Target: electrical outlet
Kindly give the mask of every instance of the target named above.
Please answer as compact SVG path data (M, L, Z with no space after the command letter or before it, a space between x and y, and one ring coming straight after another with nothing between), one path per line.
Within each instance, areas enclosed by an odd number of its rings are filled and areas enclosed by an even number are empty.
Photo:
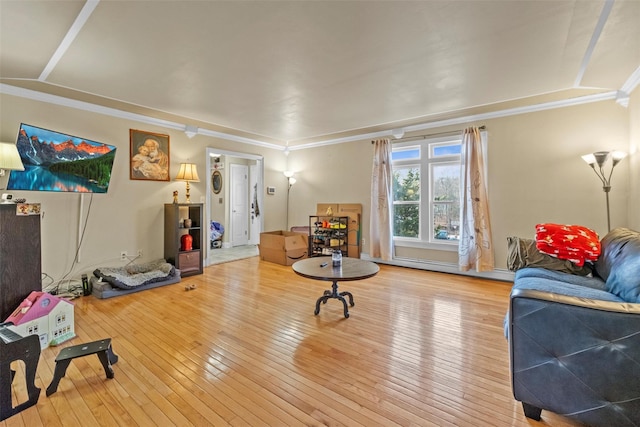
M123 261L125 261L127 258L127 252L125 251L121 251L120 255L120 259Z
M138 249L137 253L137 257L142 257L143 255L143 251L142 249Z

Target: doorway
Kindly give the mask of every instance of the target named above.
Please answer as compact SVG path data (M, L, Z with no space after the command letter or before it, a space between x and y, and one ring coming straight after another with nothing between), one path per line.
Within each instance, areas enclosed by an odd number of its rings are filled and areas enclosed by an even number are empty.
M205 200L206 214L206 230L207 251L205 255L205 266L216 263L216 249L211 246L211 226L213 220L224 227L222 241L213 246L225 249L244 244L255 245L259 244L259 236L263 226L262 206L263 170L263 156L216 149L207 147L206 152L207 183ZM217 171L217 188L215 193L212 181L214 171Z

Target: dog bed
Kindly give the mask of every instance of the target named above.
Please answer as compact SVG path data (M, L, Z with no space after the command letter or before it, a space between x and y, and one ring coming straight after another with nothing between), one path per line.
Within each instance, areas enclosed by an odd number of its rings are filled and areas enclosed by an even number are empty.
M180 271L163 259L140 264L134 264L122 267L103 267L95 270L91 279L92 290L92 294L98 298L102 299L131 293L180 282L181 278Z

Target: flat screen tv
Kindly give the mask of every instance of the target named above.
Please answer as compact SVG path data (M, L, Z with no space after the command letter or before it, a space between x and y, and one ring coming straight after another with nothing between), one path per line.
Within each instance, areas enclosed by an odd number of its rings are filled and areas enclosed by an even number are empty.
M16 145L25 168L24 171L11 171L6 190L50 191L59 192L106 193L108 189L116 150L115 146L53 131L22 123L19 130Z

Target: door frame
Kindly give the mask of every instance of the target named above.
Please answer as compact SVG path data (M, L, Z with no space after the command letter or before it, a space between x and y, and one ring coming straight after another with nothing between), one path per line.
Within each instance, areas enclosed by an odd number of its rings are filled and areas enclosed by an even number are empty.
M211 251L209 241L209 225L211 221L211 212L214 196L210 177L213 172L213 158L222 155L252 160L256 162L255 168L249 167L250 173L253 170L257 171L256 177L258 205L261 209L261 215L257 217L258 221L256 228L250 227L250 232L257 231L256 235L249 235L249 244L257 244L259 241L259 235L262 231L264 226L264 213L263 192L261 190L264 186L264 157L260 155L251 154L208 147L206 149L206 190L205 203L206 213L205 218L207 223L203 224L206 246L205 258L205 266L209 265L209 252ZM253 189L249 187L249 195L252 196ZM254 182L250 176L249 183ZM251 216L251 210L249 210L247 215ZM229 193L225 196L229 199Z

